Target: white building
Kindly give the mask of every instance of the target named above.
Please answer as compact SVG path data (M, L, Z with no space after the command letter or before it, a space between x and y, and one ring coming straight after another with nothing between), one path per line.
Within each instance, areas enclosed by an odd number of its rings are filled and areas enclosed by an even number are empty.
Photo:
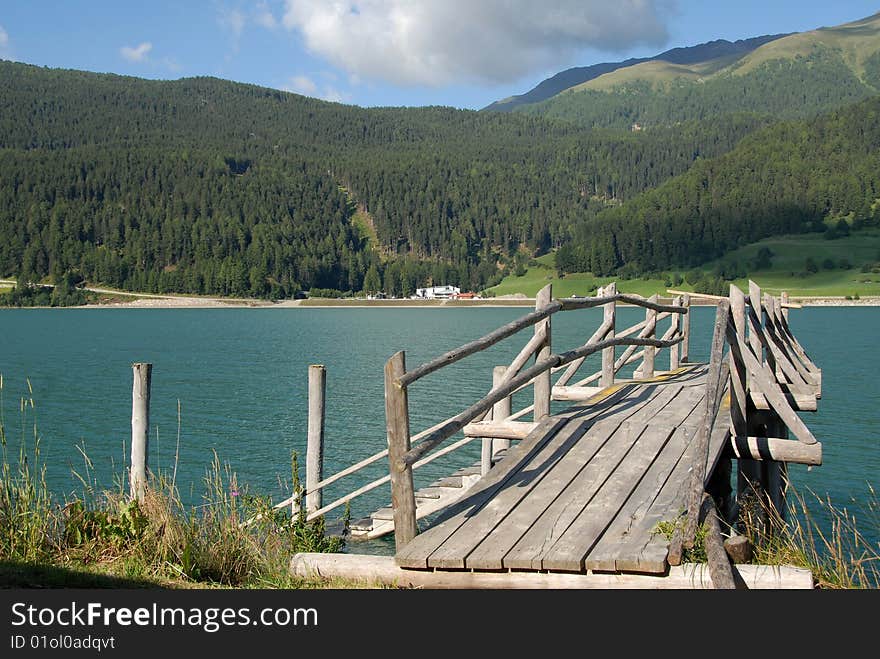
M460 294L460 288L448 285L416 289L416 297L426 299L447 299L454 298Z

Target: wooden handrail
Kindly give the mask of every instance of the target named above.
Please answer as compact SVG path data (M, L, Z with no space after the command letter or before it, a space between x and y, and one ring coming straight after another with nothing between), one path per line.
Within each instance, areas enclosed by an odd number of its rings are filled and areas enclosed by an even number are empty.
M608 296L589 298L566 298L554 300L544 307L521 317L477 339L452 350L405 373L399 380L400 386L407 386L427 375L449 364L453 363L493 345L527 327L531 326L560 311L565 311L592 308L619 301L659 311L681 314L689 313L687 308L653 303L642 297L626 294L616 294Z
M586 344L576 349L560 354L555 354L525 370L502 387L495 389L488 395L456 416L452 418L441 428L430 434L423 442L407 451L402 464L398 468L413 464L423 455L459 431L468 423L481 413L489 409L497 402L508 396L519 387L551 368L569 363L583 356L588 356L611 346L626 345L652 345L660 348L669 347L682 341L681 337L668 340L629 338L618 338L605 340L592 344Z

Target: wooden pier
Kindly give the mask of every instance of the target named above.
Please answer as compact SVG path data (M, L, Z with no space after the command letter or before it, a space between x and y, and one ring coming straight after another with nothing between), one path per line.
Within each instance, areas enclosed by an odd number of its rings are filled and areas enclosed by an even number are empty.
M751 497L785 515L786 463L821 464L822 447L796 412L816 410L821 391L821 372L789 329L787 299L767 296L751 283L748 296L732 285L728 297L715 297L716 315L708 363L689 361L689 294L674 297L671 304L619 293L613 283L593 297L553 300L549 285L539 293L534 311L480 338L408 371L403 351L391 356L384 370L388 448L326 480L312 479L307 496L379 459L388 459L389 474L324 507L310 506L310 518L325 514L362 493L391 482L391 505L358 522L351 530L369 537L394 532L396 551L392 565L383 567L386 580L438 587L539 587L550 582L573 584L565 587L666 587L688 587L677 580L685 551L694 545L698 525L706 525L707 573L692 587L808 587L802 572L767 572L733 564L723 546L733 531L739 504ZM410 430L407 389L424 376L528 329L532 328L524 347L508 366L496 368L489 393L462 412L414 436ZM412 470L475 439L483 442L482 462L458 471L456 486L441 480L416 492ZM603 307L603 321L584 344L563 352L553 353L551 319L555 313ZM360 578L356 560L309 555L296 557L291 568L299 572ZM622 303L645 308L645 320L624 330L616 327L616 305ZM533 404L515 413L510 408L511 395L528 387L534 390ZM574 377L589 355L601 353L601 370L580 379ZM551 414L552 400L571 402L567 409ZM669 317L669 329L658 338L657 325ZM619 376L627 364L637 365L629 378ZM659 532L661 525L675 531L670 535Z

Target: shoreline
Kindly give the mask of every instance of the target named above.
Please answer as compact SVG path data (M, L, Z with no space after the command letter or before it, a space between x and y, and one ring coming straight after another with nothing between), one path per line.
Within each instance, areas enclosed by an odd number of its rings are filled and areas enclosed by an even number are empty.
M375 300L333 299L320 298L312 300L286 300L275 302L260 300L188 297L183 296L153 296L139 298L129 301L117 301L65 307L1 307L6 308L44 308L91 309L215 309L224 308L279 309L299 308L308 309L369 308L423 309L476 308L534 308L534 298L520 297L489 298L481 300L440 300L434 301L412 300ZM790 302L800 304L804 307L849 307L880 306L880 297L871 297L854 300L830 296L790 297ZM715 303L710 300L697 301L692 299L692 304L711 307Z

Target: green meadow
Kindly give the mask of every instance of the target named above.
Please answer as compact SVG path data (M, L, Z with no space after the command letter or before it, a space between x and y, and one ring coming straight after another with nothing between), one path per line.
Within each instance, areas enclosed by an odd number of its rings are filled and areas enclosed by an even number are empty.
M803 234L771 238L744 246L697 269L710 276L722 270L739 270L747 275L738 277L731 282L746 290L749 279L753 280L770 293L788 292L791 296L880 297L880 230L871 228L854 232L848 236L828 241L822 234ZM647 297L655 293L665 294L668 288L690 291L694 288L687 281L690 270L665 271L662 277L630 279L594 276L590 273L569 273L560 279L555 268L555 255L551 253L532 260L522 276L510 275L488 291L496 296L521 294L532 298L545 284L552 283L554 297L564 297L594 295L597 287L616 280L620 292L639 294ZM753 265L761 248L770 249L770 266L755 270ZM677 274L683 281L675 285Z

